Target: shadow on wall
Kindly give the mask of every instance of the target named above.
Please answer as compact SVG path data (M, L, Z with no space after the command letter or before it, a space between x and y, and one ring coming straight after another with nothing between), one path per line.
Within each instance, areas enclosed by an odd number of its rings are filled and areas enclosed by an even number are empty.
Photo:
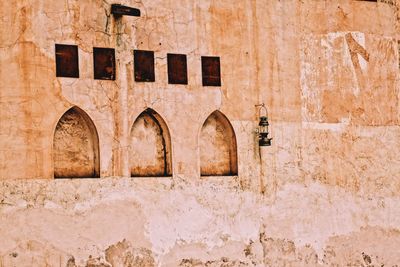
M54 171L54 178L78 178L99 177L99 171L100 167L99 160L99 141L97 131L94 124L88 115L81 109L75 106L65 112L58 122L54 135L53 149Z
M141 113L135 121L131 129L130 138L130 151L129 156L131 177L172 176L172 171L171 140L168 128L165 122L158 113L151 109L147 109Z
M200 168L201 176L229 176L238 174L237 159L237 148L236 137L232 126L226 116L219 111L214 111L206 120L203 125L200 134Z

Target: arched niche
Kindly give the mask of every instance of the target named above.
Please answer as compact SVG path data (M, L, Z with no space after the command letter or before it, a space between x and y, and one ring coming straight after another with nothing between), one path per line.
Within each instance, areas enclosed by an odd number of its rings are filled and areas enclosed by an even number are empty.
M171 176L172 172L171 140L168 128L165 122L158 113L151 109L147 109L141 113L135 121L131 129L130 136L130 150L129 157L131 176L134 177L148 177Z
M99 157L99 141L97 131L94 124L88 115L81 109L77 107L73 107L65 112L58 122L54 135L53 147L54 177L57 178L94 178L99 177L100 170Z
M202 127L200 135L200 172L202 176L229 176L238 174L237 159L237 146L235 133L233 128L228 119L219 111L214 111L205 121Z

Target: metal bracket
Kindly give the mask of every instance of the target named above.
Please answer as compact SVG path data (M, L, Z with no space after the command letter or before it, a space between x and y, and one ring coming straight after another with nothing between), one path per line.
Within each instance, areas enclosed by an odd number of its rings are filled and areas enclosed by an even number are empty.
M130 16L135 16L140 17L141 13L140 9L130 7L121 5L119 4L112 4L111 7L111 13L115 16L125 16L123 15Z

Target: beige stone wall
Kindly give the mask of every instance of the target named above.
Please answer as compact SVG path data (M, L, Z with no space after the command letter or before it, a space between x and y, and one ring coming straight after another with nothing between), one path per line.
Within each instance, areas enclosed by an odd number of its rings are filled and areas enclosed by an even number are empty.
M218 0L193 1L125 0L117 2L142 9L142 16L116 19L109 13L111 1L93 0L43 1L0 1L0 205L0 266L354 266L395 266L400 264L399 88L398 5L395 1L370 2L345 0L248 0L244 1ZM99 168L100 179L53 179L57 160L54 143L57 124L65 112L75 106L83 110L93 122L98 134ZM172 178L132 178L132 131L136 118L147 108L153 109L162 118L170 134ZM201 161L201 131L206 120L216 109L222 112L234 129L237 146L238 176L222 177L200 177ZM79 45L80 79L55 78L55 43ZM116 49L117 81L93 80L93 47L109 47ZM155 50L156 79L155 83L136 83L133 74L133 49ZM168 85L166 53L187 54L189 85ZM221 60L222 87L202 87L200 56L219 56ZM259 149L254 131L257 124L257 109L254 105L263 102L268 106L273 146ZM162 156L155 153L157 165Z

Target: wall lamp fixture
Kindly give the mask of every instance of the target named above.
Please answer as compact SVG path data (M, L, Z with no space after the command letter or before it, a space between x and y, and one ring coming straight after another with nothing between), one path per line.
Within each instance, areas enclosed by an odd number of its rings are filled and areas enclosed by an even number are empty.
M268 112L266 107L264 103L260 104L254 105L259 108L259 113L258 111L259 119L259 125L257 129L256 130L257 135L258 133L259 144L260 148L262 146L271 146L271 142L272 138L268 138L269 132Z

